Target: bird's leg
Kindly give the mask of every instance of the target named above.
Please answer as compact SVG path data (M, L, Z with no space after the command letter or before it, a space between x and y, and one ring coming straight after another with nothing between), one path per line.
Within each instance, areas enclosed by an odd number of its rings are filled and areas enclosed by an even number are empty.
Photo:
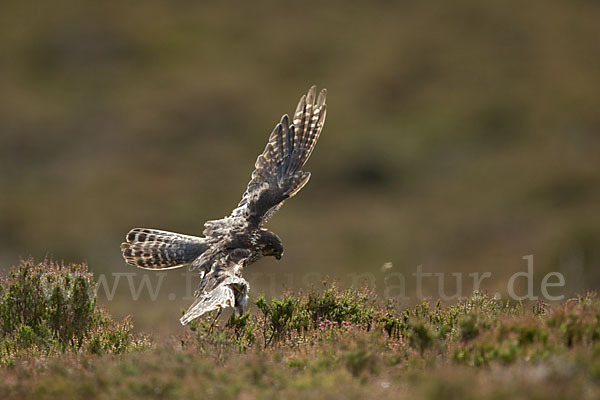
M213 326L214 326L217 320L220 316L222 312L222 308L219 308L218 314L216 316L213 320L209 329L209 334L212 333Z

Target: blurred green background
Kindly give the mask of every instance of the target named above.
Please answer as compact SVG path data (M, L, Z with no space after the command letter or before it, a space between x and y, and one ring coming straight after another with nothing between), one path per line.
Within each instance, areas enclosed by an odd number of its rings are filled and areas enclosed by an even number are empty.
M484 289L505 293L508 276L527 267L522 255L535 255L536 288L545 273L559 270L566 278L565 294L600 287L600 3L593 1L482 1L424 2L419 1L325 2L249 2L200 4L192 1L84 2L71 0L44 3L2 2L0 15L0 266L15 265L19 256L52 257L69 261L88 261L95 274L134 271L122 259L118 247L128 229L137 226L200 234L204 220L226 216L240 199L255 161L280 115L293 112L299 98L313 84L328 88L328 117L321 139L305 169L313 173L311 182L272 219L268 226L283 238L286 248L283 261L263 260L245 271L255 296L260 290L279 296L282 284L296 288L325 274L351 284L358 273L374 275L379 291L385 288L382 264L392 262L392 271L406 274L406 295L415 292L410 276L420 264L425 272L493 272ZM133 313L139 327L176 326L179 311L188 301L167 299L167 292L181 290L183 278L175 271L164 280L159 300L151 303L144 293L136 303L122 281L115 299L106 306L117 315ZM457 286L447 277L447 294ZM470 293L466 274L462 291ZM437 296L434 283L427 293Z

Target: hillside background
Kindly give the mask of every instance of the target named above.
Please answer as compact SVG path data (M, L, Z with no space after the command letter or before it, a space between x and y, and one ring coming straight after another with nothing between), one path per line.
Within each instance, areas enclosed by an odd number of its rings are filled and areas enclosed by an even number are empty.
M406 276L406 294L414 299L413 273L420 264L426 272L464 273L463 294L469 296L470 272L492 272L483 288L503 295L510 275L526 269L524 255L535 255L536 294L543 274L559 270L566 278L565 294L600 288L600 3L592 1L519 1L391 2L304 2L284 6L276 2L201 5L188 1L126 3L113 1L93 3L70 0L48 3L3 2L0 11L0 263L6 269L27 255L88 262L93 273L134 272L121 258L119 245L128 229L138 226L200 234L204 220L226 216L240 199L256 158L282 113L292 113L299 98L312 84L329 89L327 121L319 143L306 168L314 174L309 185L268 224L285 241L285 257L280 261L264 260L245 270L254 294L280 295L284 286L299 288L326 275L351 285L357 273L374 275L379 292L385 289L384 275L398 271ZM134 302L122 278L114 300L104 302L115 315L133 314L138 329L171 331L177 329L178 311L190 302L182 298L183 277L175 271L165 278L158 301L152 302L145 293ZM437 297L434 280L424 293ZM447 293L453 293L456 286L447 275ZM384 262L394 266L382 273Z

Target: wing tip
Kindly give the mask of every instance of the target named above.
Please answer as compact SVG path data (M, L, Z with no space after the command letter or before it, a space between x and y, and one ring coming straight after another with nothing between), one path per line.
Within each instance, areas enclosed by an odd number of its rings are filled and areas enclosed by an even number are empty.
M328 89L324 88L320 91L318 98L317 99L317 106L318 108L322 108L325 107L326 103L327 90Z
M317 85L315 85L313 84L309 89L306 96L308 98L311 93L313 98L316 97ZM319 94L318 98L321 98L322 95L324 99L325 98L327 94L327 90L326 88L322 88L319 92Z
M284 114L281 119L279 124L280 124L284 127L288 127L289 125L289 119L288 114Z
M316 85L312 85L314 86L311 86L307 94L306 99L306 103L311 106L314 104L314 100L316 95Z

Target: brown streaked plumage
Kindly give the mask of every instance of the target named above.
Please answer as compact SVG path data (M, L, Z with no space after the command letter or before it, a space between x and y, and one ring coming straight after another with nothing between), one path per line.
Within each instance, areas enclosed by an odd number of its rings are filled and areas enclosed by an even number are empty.
M264 256L273 256L279 259L283 253L283 244L277 235L263 228L264 223L282 206L285 200L294 196L310 180L310 173L301 170L311 154L325 122L326 110L326 92L325 88L316 97L316 87L312 86L299 102L290 125L288 115L283 116L271 134L263 153L258 156L252 176L242 199L230 215L224 218L206 222L202 237L192 236L152 229L135 228L128 233L120 248L127 263L145 269L170 269L188 265L199 272L201 279L194 302L180 320L183 325L209 311L233 307L238 314L243 313L248 300L249 285L241 275L243 268Z

